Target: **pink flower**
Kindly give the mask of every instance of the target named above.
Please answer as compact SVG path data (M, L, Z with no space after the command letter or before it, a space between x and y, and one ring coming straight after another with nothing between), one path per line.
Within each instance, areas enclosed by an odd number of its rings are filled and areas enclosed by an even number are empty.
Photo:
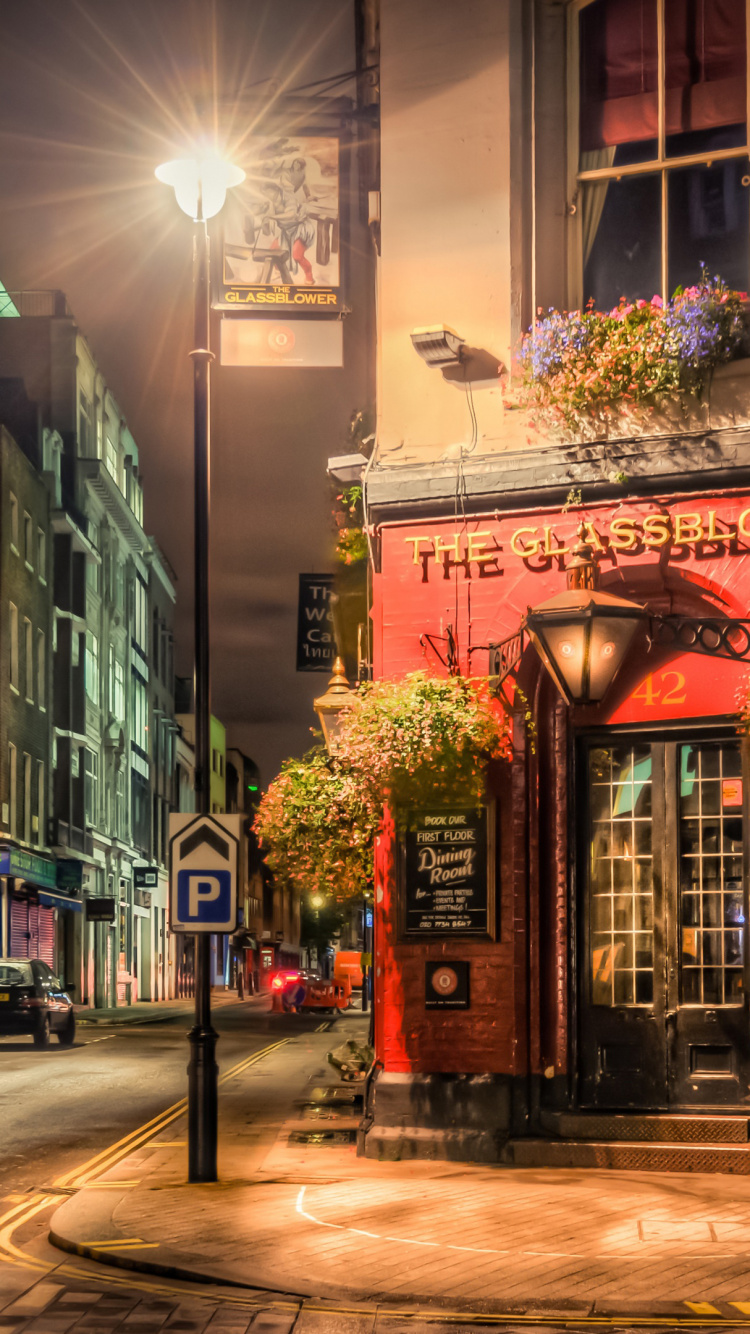
M648 303L643 299L638 299L636 303L637 309L644 309Z
M651 299L651 305L659 309L663 308L663 300L661 296L657 294L654 294Z

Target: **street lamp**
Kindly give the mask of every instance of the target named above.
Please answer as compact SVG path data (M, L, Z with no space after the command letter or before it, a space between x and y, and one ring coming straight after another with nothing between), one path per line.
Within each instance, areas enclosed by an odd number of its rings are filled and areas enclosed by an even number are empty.
M356 700L356 694L350 689L346 675L343 659L337 655L333 667L333 674L330 679L326 693L314 701L314 708L319 718L326 746L330 754L335 755L340 743L340 733L347 714Z
M589 704L601 701L615 678L638 626L647 612L642 605L597 590L598 574L592 546L585 541L582 527L568 570L568 590L527 611L525 624L534 646L565 700L571 704Z
M223 205L227 190L244 180L244 171L216 157L206 156L198 159L180 159L163 164L154 172L159 180L173 187L179 206L196 224L194 236L194 347L190 354L193 364L194 432L194 473L195 781L197 813L210 814L210 727L209 576L210 456L209 368L212 357L209 345L210 257L206 219L216 215ZM215 1059L216 1034L211 1021L210 986L210 935L198 934L195 938L195 1022L189 1033L190 1057L188 1068L188 1176L190 1182L212 1182L217 1180L217 1067Z

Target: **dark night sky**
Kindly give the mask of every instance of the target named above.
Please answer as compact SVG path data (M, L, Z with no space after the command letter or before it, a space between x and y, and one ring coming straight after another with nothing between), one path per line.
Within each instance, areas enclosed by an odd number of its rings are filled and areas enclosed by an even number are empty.
M236 99L271 78L289 90L353 68L353 22L351 0L28 0L2 6L3 75L0 84L0 275L7 288L62 288L138 443L145 491L146 530L157 538L178 574L177 665L184 675L192 671L192 401L188 353L191 323L191 224L153 174L155 164L183 154L189 136L212 119L218 97L230 152L242 166L242 141L252 127ZM328 678L294 672L297 573L331 568L326 458L346 449L346 427L353 410L366 402L364 355L356 311L345 328L346 370L218 370L213 385L222 428L214 433L212 467L214 712L228 725L228 739L258 760L267 783L286 754L299 753L310 743L311 703Z

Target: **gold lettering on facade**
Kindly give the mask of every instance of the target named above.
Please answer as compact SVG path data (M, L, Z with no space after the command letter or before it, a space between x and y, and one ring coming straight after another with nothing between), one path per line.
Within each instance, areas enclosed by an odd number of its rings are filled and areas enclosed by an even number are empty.
M716 511L710 510L708 513L708 523L707 530L705 534L705 540L711 542L719 542L730 541L734 539L737 534L731 529L724 531L718 531L716 528Z
M643 519L643 540L645 546L658 548L667 544L671 538L671 524L669 516L661 514L650 514Z
M675 545L684 545L693 544L703 540L704 533L702 517L698 512L675 515L674 528L674 537Z
M510 547L514 554L523 558L538 554L540 547L540 540L534 537L532 542L524 546L520 546L520 540L524 535L528 534L535 535L538 529L532 527L523 527L516 530L513 534L510 540Z
M597 520L599 532L592 520L584 520L585 539L598 551L612 550L633 552L639 549L661 549L672 543L678 547L691 547L703 542L731 543L737 536L750 540L750 507L741 512L735 528L713 508L707 512L621 514L608 520L603 516ZM404 537L404 541L412 544L412 563L418 565L428 556L455 564L484 564L495 560L501 547L497 534L488 529L469 533L464 530L455 533ZM572 548L561 543L571 540L568 532L560 533L553 523L520 526L510 534L508 544L512 553L524 561L539 556L545 561L568 554Z
M419 566L421 553L419 549L421 543L431 544L431 538L422 536L411 536L404 539L405 543L413 543L413 564Z
M436 560L445 555L451 556L455 563L460 563L462 559L460 551L460 543L461 535L457 532L453 537L444 542L439 534L433 537L434 552Z
M495 553L484 550L492 537L492 533L488 531L479 531L467 535L467 561L478 563L486 563L495 559Z
M610 526L610 539L612 547L616 549L629 550L635 548L637 541L637 536L635 526L635 520L627 517L612 519Z

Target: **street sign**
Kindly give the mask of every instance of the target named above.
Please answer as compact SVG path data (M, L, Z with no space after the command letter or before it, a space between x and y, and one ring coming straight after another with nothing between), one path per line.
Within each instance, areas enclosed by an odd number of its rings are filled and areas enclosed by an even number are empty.
M87 921L92 922L106 922L111 923L115 921L115 899L111 897L87 897L85 900Z
M135 865L133 869L134 883L134 887L140 889L154 889L158 887L158 866L143 866Z
M170 814L170 872L171 912L170 929L174 932L207 933L231 933L236 929L238 888L239 854L243 817L239 815Z

